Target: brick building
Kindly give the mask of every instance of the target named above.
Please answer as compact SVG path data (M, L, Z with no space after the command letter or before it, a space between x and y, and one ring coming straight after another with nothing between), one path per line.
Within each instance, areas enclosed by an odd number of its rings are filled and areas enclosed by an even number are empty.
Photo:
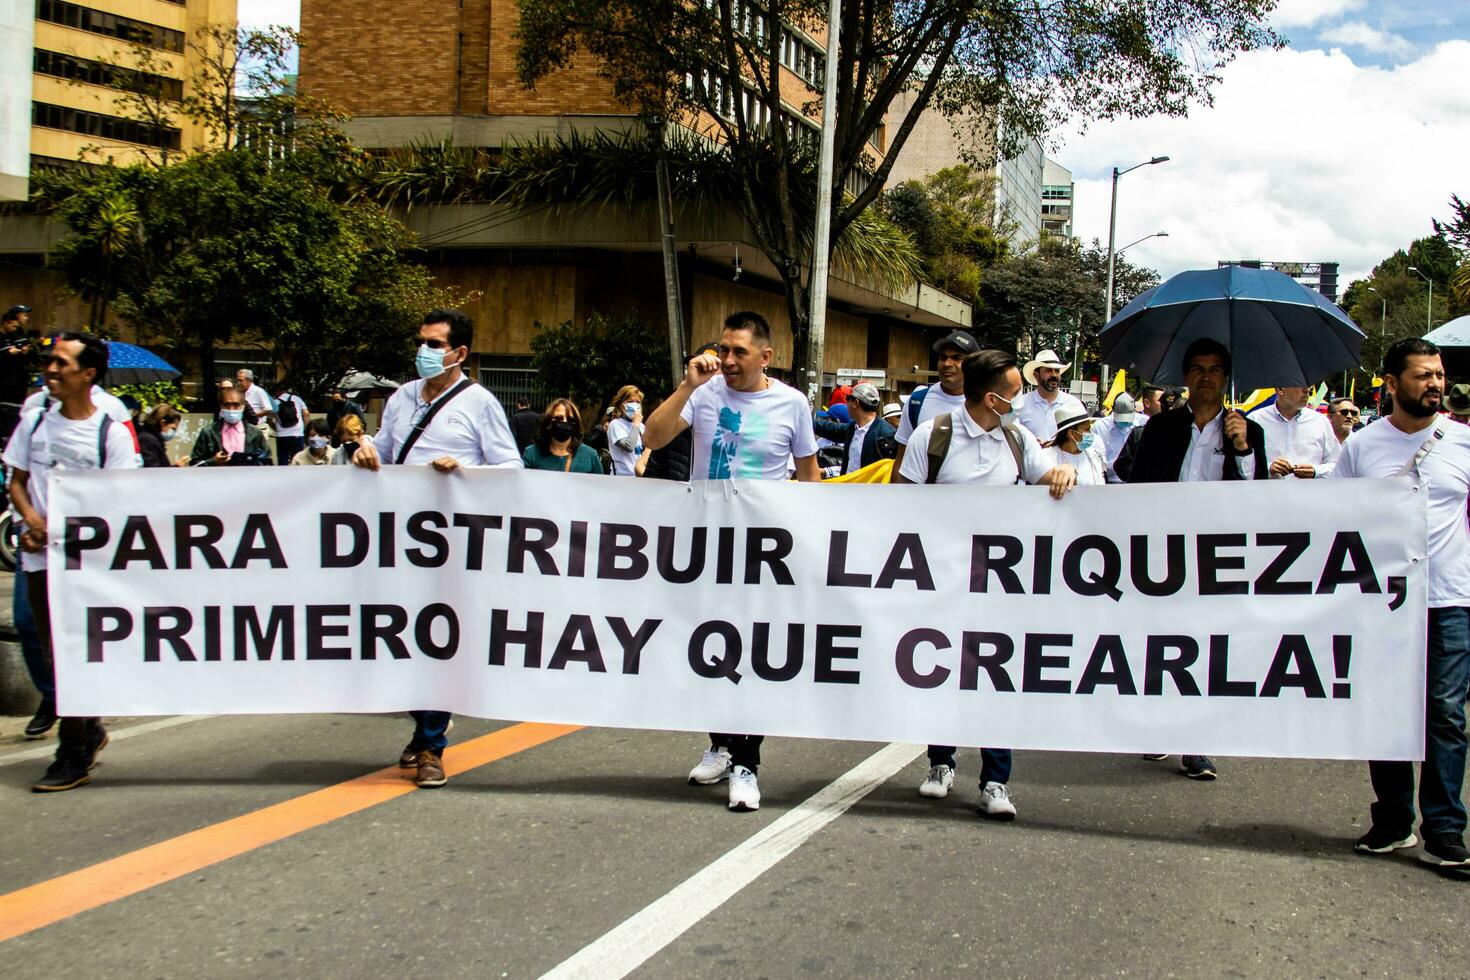
M529 91L514 77L518 7L513 0L407 0L389 6L367 0L302 0L300 90L349 112L348 133L360 147L379 149L447 138L461 146L497 149L513 142L573 132L642 130L638 119L613 97L611 85L586 61L556 73ZM494 205L419 206L405 217L428 251L428 261L439 280L480 295L470 311L477 323L476 353L482 381L505 396L534 387L528 358L534 324L580 321L593 311L609 314L635 311L652 324L664 324L663 271L656 216L651 210L598 208L521 213ZM823 370L829 379L839 368L886 368L890 390L906 389L929 373L931 338L970 321L969 304L922 284L897 292L833 275ZM690 346L717 337L722 318L739 309L756 309L770 320L776 334L776 367L789 368L792 353L788 317L776 272L755 248L750 230L731 214L675 214L685 323ZM823 70L824 48L821 38L787 27L782 38L783 84L814 94ZM760 8L750 7L753 30L771 30ZM793 113L792 124L816 128L817 122ZM882 130L871 139L875 153L882 153Z

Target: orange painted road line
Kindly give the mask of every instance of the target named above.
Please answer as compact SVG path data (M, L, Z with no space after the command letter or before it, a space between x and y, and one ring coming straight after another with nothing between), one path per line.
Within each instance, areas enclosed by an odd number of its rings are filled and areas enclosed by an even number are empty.
M0 896L0 943L183 876L417 790L413 782L396 765L233 818ZM537 746L578 730L578 726L520 723L448 748L444 757L446 774L456 775Z

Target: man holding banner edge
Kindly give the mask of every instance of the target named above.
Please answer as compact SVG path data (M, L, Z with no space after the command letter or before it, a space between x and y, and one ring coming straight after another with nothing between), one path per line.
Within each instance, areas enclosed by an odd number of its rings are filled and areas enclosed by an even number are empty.
M364 440L352 458L353 465L376 472L384 462L400 465L430 465L437 472L451 474L465 466L521 468L522 462L503 407L492 393L462 374L473 340L473 323L467 315L457 310L431 310L420 327L416 368L422 380L399 387L385 404L379 430L371 440ZM439 711L412 711L416 730L398 759L400 768L416 770L416 784L428 788L443 786L448 780L441 764L452 713Z

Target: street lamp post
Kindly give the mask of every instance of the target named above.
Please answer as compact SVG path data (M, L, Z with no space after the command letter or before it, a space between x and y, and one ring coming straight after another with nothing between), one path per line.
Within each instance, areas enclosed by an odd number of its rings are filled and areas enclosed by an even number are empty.
M1112 178L1106 295L1106 311L1105 322L1110 321L1113 313L1115 261L1116 254L1114 249L1116 225L1117 191L1120 177L1140 167L1158 164L1169 160L1170 156L1157 156L1147 161L1121 170L1115 166L1112 171Z
M1409 271L1416 273L1421 278L1425 280L1428 285L1428 308L1426 312L1426 332L1432 329L1432 298L1433 284L1432 280L1416 267L1410 266Z
M1374 287L1368 286L1367 290L1379 295L1382 305L1380 321L1380 336L1382 340L1386 335L1386 298Z

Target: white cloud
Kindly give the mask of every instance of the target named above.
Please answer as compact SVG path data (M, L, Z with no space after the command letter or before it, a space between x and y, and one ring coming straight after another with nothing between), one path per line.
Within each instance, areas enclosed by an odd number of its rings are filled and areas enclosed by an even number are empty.
M1389 69L1359 66L1343 51L1271 51L1246 54L1227 69L1213 108L1194 110L1187 119L1155 118L1098 123L1084 136L1074 137L1051 155L1077 175L1075 232L1086 240L1107 238L1111 170L1167 153L1172 161L1133 172L1120 180L1117 240L1121 244L1162 228L1171 237L1147 241L1128 251L1129 260L1158 269L1165 276L1190 268L1211 268L1221 259L1259 258L1268 260L1340 262L1343 287L1399 247L1432 233L1429 219L1447 214L1450 193L1470 195L1470 178L1463 165L1470 156L1470 93L1462 84L1464 64L1470 63L1470 41L1448 41L1414 61Z
M262 27L272 25L280 25L299 27L301 0L238 0L237 17L241 24L250 27Z
M1396 58L1406 58L1415 52L1415 46L1404 37L1376 29L1360 21L1351 21L1318 32L1318 39L1329 44L1358 47L1368 52L1387 55Z
M1322 21L1331 19L1364 6L1365 0L1281 0L1269 18L1270 23L1277 28L1309 27Z

